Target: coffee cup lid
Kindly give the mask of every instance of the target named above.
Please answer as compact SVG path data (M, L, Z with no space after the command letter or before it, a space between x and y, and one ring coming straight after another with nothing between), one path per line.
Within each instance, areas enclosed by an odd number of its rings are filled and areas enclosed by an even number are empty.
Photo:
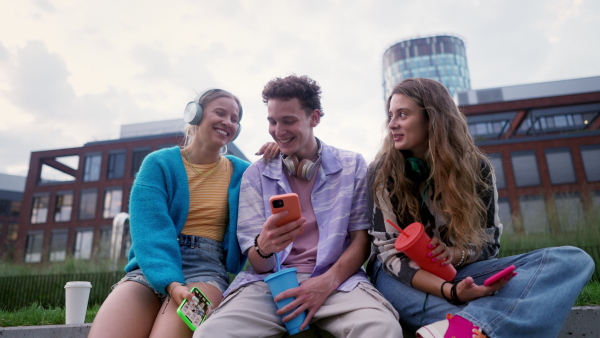
M91 282L87 281L72 281L66 283L65 288L70 287L87 287L91 288L92 287Z

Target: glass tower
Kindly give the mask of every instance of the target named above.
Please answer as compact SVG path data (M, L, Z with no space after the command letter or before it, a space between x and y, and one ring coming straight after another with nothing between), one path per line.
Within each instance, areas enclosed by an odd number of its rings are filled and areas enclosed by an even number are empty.
M467 61L464 42L455 36L442 35L401 41L388 48L383 55L383 79L384 93L386 100L395 85L407 78L420 77L433 79L443 84L453 97L457 91L471 90L470 78Z

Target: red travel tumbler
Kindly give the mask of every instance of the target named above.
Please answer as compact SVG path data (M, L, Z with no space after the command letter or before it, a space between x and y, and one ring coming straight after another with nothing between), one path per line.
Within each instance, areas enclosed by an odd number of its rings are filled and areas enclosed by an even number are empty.
M447 281L451 281L456 275L456 270L452 264L445 265L441 265L442 261L433 262L431 257L426 256L431 250L427 247L432 239L425 233L424 226L420 223L416 222L403 229L395 242L395 246L396 250L403 252L412 260L418 264L423 269Z

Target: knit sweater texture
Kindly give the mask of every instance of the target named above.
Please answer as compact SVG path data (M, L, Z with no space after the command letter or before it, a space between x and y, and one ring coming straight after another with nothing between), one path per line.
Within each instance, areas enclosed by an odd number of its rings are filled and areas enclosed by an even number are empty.
M145 277L154 289L166 295L166 287L173 281L184 283L185 279L182 270L182 260L177 236L181 233L188 215L190 195L187 176L179 147L172 147L153 152L145 158L135 179L130 196L130 229L132 244L129 254L129 261L125 268L126 273L141 267ZM242 174L250 164L234 156L226 156L234 166L228 192L229 219L223 242L226 270L235 275L244 267L246 257L241 252L236 236L238 213L238 203Z

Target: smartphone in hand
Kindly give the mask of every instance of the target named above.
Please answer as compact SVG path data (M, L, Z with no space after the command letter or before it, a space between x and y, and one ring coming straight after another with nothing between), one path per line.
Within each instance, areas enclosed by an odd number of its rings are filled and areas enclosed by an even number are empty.
M208 311L212 308L212 303L208 299L197 287L193 287L190 291L199 301L197 305L195 305L191 302L186 299L184 299L178 308L177 313L180 317L187 325L194 332L198 326L206 319Z
M514 265L510 265L510 266L504 269L499 272L488 278L484 281L484 286L490 286L500 280L500 279L505 277L513 273L516 268Z
M284 194L272 196L270 199L271 210L273 214L286 210L288 211L288 215L283 218L276 223L277 226L281 226L283 225L301 218L301 209L298 196L296 193L291 193L287 194Z

